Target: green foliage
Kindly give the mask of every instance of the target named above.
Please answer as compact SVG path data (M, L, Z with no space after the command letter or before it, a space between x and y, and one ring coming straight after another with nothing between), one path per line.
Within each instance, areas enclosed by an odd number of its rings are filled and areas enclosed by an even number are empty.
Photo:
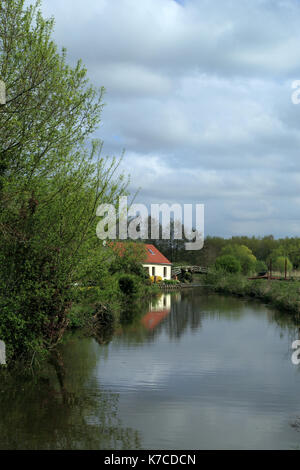
M102 277L100 263L106 256L96 235L96 207L102 203L116 204L120 195L126 194L127 180L122 176L114 177L119 164L118 160L101 157L102 142L91 142L86 139L100 123L103 89L96 90L88 84L86 69L79 63L73 68L66 64L66 52L59 53L51 38L54 20L44 20L37 7L25 7L24 0L3 0L0 5L0 78L6 82L7 94L7 104L0 109L0 338L6 342L10 358L33 359L37 352L43 353L54 346L61 338L70 321L69 314L72 304L79 294L73 284L80 279L87 280L94 269L97 280Z
M60 54L51 37L54 23L54 19L44 19L38 8L39 2L26 8L24 0L2 0L0 6L0 77L6 83L7 97L7 105L2 107L0 113L1 143L1 176L5 186L7 173L23 186L27 186L28 182L43 173L49 175L52 171L56 172L58 160L62 161L63 157L76 151L76 147L84 143L86 137L95 129L99 122L102 105L103 88L99 91L90 86L87 79L87 71L79 60L74 68L67 66L65 49ZM65 163L67 168L68 158Z
M72 328L79 328L85 326L90 323L91 318L95 315L96 306L106 306L114 314L113 323L118 321L120 312L122 308L122 299L120 293L119 285L117 276L112 276L108 270L108 265L103 265L102 268L97 271L99 277L95 277L93 282L97 285L89 285L92 283L87 280L80 285L76 287L76 297L74 296L76 301L72 307L68 315L68 318L70 322L69 326Z
M75 304L70 310L69 315L68 313L69 324L69 328L74 329L82 328L85 327L92 317L94 312L92 305L83 303L84 304L78 303L80 304Z
M256 273L260 273L267 272L268 270L267 264L263 261L259 260L257 260L255 267L255 269Z
M300 293L299 282L295 281L270 281L258 279L259 280L249 280L244 276L240 274L228 274L223 271L211 270L205 279L206 283L217 292L226 293L243 297L251 297L273 305L277 308L296 314L299 319L300 309Z
M241 266L243 274L247 274L255 272L256 264L256 258L248 247L244 245L239 245L235 244L222 248L222 254L226 255L230 255L236 258L239 262Z
M137 276L130 274L125 274L120 276L119 281L119 285L121 292L127 296L128 297L133 297L137 296L140 290L140 281Z
M175 265L190 265L213 266L217 258L225 253L221 250L236 245L247 247L256 258L263 261L269 265L270 257L275 260L278 256L288 256L293 265L294 269L300 268L300 237L297 237L276 239L271 235L260 237L235 236L228 239L218 237L206 236L203 249L198 251L185 251L184 240L174 240L174 223L171 227L171 236L170 240L160 240L154 243ZM251 272L255 272L256 268L250 263Z
M285 265L286 267L288 272L292 271L293 267L292 263L290 261L287 257L283 256L280 256L276 258L273 263L273 270L277 270L281 272L279 273L285 273Z
M185 283L191 283L193 281L193 277L192 273L188 271L185 271L181 274L180 279L181 281Z
M233 256L228 254L227 256L226 254L217 258L215 265L217 270L222 270L229 273L237 273L241 271L241 265L239 261Z
M133 274L139 277L144 280L149 279L149 275L145 271L141 263L145 260L146 253L144 244L142 244L131 242L118 242L112 244L110 253L112 258L110 263L110 267L109 269L112 274L121 274L119 273Z

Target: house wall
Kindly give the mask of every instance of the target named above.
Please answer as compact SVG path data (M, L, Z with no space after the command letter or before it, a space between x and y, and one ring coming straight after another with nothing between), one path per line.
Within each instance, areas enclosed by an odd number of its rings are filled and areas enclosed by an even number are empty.
M147 264L143 264L143 267L148 269L149 275L151 276L153 275L152 270L154 267L155 269L155 276L159 276L163 278L161 279L165 279L170 280L171 278L171 266L169 265L148 264ZM164 269L165 267L167 271L166 276L164 276Z

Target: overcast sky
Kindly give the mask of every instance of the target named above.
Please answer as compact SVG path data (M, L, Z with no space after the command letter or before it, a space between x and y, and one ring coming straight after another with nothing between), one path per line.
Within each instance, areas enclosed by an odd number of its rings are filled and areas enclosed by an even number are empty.
M69 61L73 62L80 57L88 69L91 80L95 86L105 86L106 94L101 126L95 136L105 140L104 153L119 155L126 148L124 166L131 175L131 190L142 187L137 202L154 203L205 203L205 234L227 236L243 234L251 235L300 236L300 105L294 105L291 100L293 80L300 80L300 1L292 0L43 0L44 15L56 18L55 41L67 48Z

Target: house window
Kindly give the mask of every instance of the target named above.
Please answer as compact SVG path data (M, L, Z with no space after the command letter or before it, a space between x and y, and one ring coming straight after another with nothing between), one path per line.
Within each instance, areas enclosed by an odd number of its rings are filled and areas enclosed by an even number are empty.
M167 267L164 267L164 277L167 277Z
M152 267L152 276L155 276L155 267Z
M151 253L149 254L155 255L154 251L152 249L148 248L148 251Z
M151 271L150 267L144 267L145 273L150 276L151 275Z

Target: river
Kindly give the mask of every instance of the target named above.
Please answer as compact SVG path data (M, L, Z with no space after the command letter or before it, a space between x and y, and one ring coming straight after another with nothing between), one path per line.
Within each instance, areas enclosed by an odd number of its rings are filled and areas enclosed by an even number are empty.
M170 294L163 294L158 300L144 302L122 316L122 326L95 339L84 336L81 332L67 335L57 356L56 367L50 364L31 377L6 378L0 385L0 449L219 449L300 449L300 366L293 365L291 344L299 336L296 322L288 316L259 303L210 293L199 289L187 289Z

